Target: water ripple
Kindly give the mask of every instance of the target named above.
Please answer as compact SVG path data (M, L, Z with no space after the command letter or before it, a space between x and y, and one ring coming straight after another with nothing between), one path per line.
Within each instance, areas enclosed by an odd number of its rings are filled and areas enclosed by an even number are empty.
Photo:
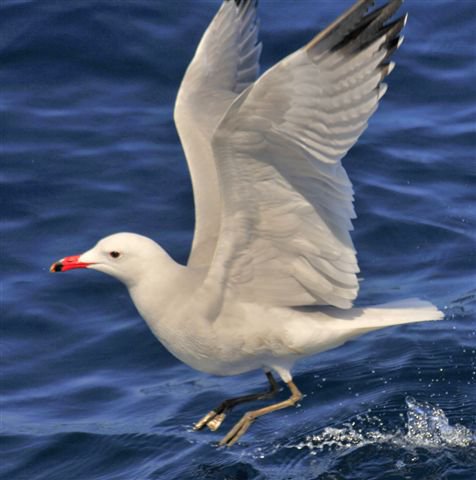
M0 26L2 146L1 199L2 282L0 439L2 451L0 477L11 480L250 479L369 480L374 479L473 480L476 463L474 440L476 409L476 249L475 92L476 76L474 51L476 11L473 0L418 2L405 2L410 17L385 99L363 136L344 161L355 188L357 217L353 234L362 274L359 304L365 305L418 296L438 304L445 312L445 322L397 327L368 335L335 350L307 359L296 366L295 379L305 396L300 407L264 417L255 423L239 445L229 450L216 448L218 439L246 409L231 412L220 432L192 432L193 422L225 398L263 389L264 376L253 373L231 378L214 378L194 371L176 361L153 337L135 311L123 287L92 271L52 278L47 267L57 258L82 251L113 231L134 231L157 239L178 261L186 261L194 222L190 179L172 119L176 90L206 24L215 12L218 2L149 0L59 2L28 0L4 0L0 6ZM293 2L291 17L288 2L260 1L265 67L299 47L342 10L341 2Z

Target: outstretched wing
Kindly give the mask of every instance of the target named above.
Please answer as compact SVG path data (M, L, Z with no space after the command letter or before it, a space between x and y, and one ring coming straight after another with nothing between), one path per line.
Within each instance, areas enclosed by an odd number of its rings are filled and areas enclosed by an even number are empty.
M213 256L220 225L220 195L215 163L211 147L211 138L220 120L235 98L251 83L255 81L258 75L261 44L257 43L258 27L256 15L256 0L225 0L199 43L195 55L186 72L179 91L175 107L174 118L187 160L192 179L195 204L196 220L194 238L188 265L209 265Z
M358 292L356 253L349 232L354 218L352 185L340 161L366 128L369 119L386 89L383 79L394 66L386 60L402 41L398 36L406 21L406 16L387 24L403 0L392 0L381 8L366 13L373 0L361 0L303 48L283 60L267 72L250 88L234 101L216 131L212 142L221 190L223 207L219 239L213 261L203 285L214 304L208 307L217 309L225 298L236 295L240 300L286 306L326 304L349 309Z

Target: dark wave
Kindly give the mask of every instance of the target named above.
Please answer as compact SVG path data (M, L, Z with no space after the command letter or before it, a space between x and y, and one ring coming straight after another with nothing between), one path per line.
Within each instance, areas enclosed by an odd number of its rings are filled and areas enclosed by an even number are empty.
M219 2L182 0L178 2L144 0L60 2L49 0L4 0L0 6L0 63L2 140L1 236L2 248L1 395L1 478L14 480L247 479L473 479L476 466L475 443L464 443L476 430L475 370L476 360L476 269L475 70L474 30L476 10L473 0L406 1L409 20L386 95L367 132L344 161L355 187L357 218L353 237L359 253L362 280L359 304L370 304L417 296L430 300L445 310L445 322L398 327L370 334L335 350L308 359L297 366L294 379L306 395L300 408L280 412L256 422L238 447L228 450L216 449L221 432L191 432L192 423L224 398L263 388L264 379L257 373L220 379L195 372L178 362L156 341L136 313L123 287L94 272L52 279L47 266L62 256L81 252L105 235L118 231L133 231L156 238L178 261L186 260L192 236L194 216L190 181L172 118L175 93L196 45ZM265 68L308 41L315 32L343 10L343 2L278 2L260 1ZM416 432L428 432L430 442L411 436L409 412L427 416ZM224 432L244 412L238 408L226 421Z

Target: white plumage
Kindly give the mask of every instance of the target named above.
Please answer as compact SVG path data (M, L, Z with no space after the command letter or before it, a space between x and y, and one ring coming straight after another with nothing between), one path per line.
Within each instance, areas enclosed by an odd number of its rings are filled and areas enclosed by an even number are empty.
M195 200L196 222L193 245L187 267L177 264L152 240L127 232L107 237L81 256L68 257L53 265L53 271L84 267L103 271L121 280L128 288L135 305L158 339L178 358L198 370L221 375L231 375L263 367L271 384L270 392L252 398L269 398L276 390L270 371L276 371L293 393L288 400L246 414L221 442L229 446L236 441L257 416L294 404L301 397L289 372L297 359L332 348L368 331L398 324L443 318L441 313L430 303L415 299L368 308L351 308L358 293L358 264L350 233L354 216L352 185L340 161L362 134L386 89L383 79L395 66L386 60L401 43L400 33L407 16L388 22L402 2L394 0L368 13L372 0L360 0L319 35L258 78L260 51L255 1L225 0L203 37L181 85L176 104L175 119L191 173ZM196 428L218 428L227 411L250 397L226 401L199 421Z

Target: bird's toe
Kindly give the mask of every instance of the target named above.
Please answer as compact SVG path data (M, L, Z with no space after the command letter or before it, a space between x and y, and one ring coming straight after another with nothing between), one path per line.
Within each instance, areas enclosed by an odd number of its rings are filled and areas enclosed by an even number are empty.
M214 410L212 410L204 416L197 422L194 425L193 429L197 431L197 430L201 430L211 422L217 416L217 412ZM218 426L215 428L218 428L219 424Z
M206 425L211 431L215 431L220 427L224 420L226 416L225 412L220 414L216 414L215 417L207 421Z
M245 414L225 436L219 443L220 446L225 446L230 447L240 439L246 432L255 419L256 418L248 414Z

